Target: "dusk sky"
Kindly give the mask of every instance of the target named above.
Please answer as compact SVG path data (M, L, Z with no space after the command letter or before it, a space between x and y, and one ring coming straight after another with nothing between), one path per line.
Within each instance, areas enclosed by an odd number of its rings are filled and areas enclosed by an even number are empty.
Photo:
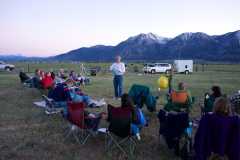
M240 0L0 0L0 54L21 54L27 56L48 56L62 53L85 46L87 47L99 44L110 45L115 45L131 36L141 33L147 33L151 32L163 37L173 37L184 32L204 32L211 35L216 35L238 30L240 30Z

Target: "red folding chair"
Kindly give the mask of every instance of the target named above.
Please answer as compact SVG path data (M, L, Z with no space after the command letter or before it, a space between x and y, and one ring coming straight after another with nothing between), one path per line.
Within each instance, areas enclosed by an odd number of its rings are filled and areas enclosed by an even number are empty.
M87 126L85 122L87 118L88 119L92 119L90 118L85 116L84 110L85 108L85 104L81 102L76 103L70 102L68 104L68 120L70 123L70 129L69 129L65 139L70 138L68 137L73 136L76 140L77 142L81 144L85 144L89 137L94 135L93 128L95 126Z

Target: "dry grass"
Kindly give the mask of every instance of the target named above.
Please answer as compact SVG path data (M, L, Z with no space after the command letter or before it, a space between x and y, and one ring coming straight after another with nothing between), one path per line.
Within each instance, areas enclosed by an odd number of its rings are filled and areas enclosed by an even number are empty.
M34 106L32 101L40 100L42 93L35 89L25 88L19 83L17 74L11 73L0 72L0 160L11 159L37 159L50 159L54 160L77 159L85 160L90 159L100 160L105 159L125 159L118 152L113 155L107 155L104 150L104 137L101 135L94 139L90 139L86 145L82 146L70 140L64 142L63 132L67 124L63 118L59 115L49 116L45 115L42 109ZM193 95L197 98L197 104L204 93L214 84L218 84L222 86L225 93L229 94L239 89L240 79L240 70L238 65L222 66L218 67L214 66L208 66L212 69L204 73L200 72L188 76L180 75L176 75L174 81L175 84L180 81L185 81L188 83ZM170 160L178 159L167 148L163 143L159 144L158 132L159 124L155 113L150 113L145 110L146 115L150 117L150 123L148 127L143 129L142 136L142 141L137 145L136 159L141 160ZM101 74L93 78L93 84L82 89L91 96L97 98L105 98L107 102L115 104L120 103L112 100L113 91L112 86L112 79L110 74ZM153 90L154 94L158 94L155 83L159 75L137 75L129 72L125 79L125 90L126 92L133 83L147 84ZM191 116L199 117L199 109L196 105ZM158 109L165 100L161 95ZM94 111L98 112L103 111L107 111L105 107ZM224 70L219 70L219 67L226 69ZM107 124L103 122L103 127Z

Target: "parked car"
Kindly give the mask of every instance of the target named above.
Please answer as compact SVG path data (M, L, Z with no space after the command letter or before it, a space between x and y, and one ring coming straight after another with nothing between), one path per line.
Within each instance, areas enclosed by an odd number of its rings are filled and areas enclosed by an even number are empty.
M171 70L172 67L171 64L167 63L152 63L150 64L145 64L143 69L144 73L153 73L151 74L160 73L164 73L168 74Z
M175 60L174 63L174 67L176 72L179 73L183 73L188 74L193 72L193 60Z
M0 70L12 71L15 67L14 65L5 63L6 62L0 61Z

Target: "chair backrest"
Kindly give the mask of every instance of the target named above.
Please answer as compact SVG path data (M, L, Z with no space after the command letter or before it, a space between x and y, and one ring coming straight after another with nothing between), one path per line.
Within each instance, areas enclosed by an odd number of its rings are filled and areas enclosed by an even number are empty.
M70 102L68 104L68 120L75 125L76 125L80 128L85 128L84 121L84 110L85 106L84 103L80 102L76 103Z
M173 138L180 137L189 126L189 116L187 112L182 112L174 113L166 112L166 111L161 109L158 114L158 116L160 124L160 128L159 133L165 136Z
M21 73L20 71L19 76L21 83L22 83L27 80L30 79L27 75L26 73L22 72Z
M171 99L173 103L177 103L184 104L187 102L188 94L186 91L172 91L171 95Z
M237 128L236 125L236 120L232 117L225 117L220 115L214 114L207 114L202 117L202 118L200 122L198 130L195 137L195 150L197 154L195 154L199 157L201 157L206 158L212 154L210 153L215 153L223 157L225 154L229 157L235 157L237 154L240 159L239 153L239 150L234 152L234 149L239 148L240 142L239 144L240 136L239 132L240 130L240 124ZM234 142L238 141L238 143L237 144Z
M110 107L109 111L109 128L108 128L110 132L111 132L118 136L123 138L131 135L131 131L130 128L132 116L132 112L131 110L127 108L115 107Z

